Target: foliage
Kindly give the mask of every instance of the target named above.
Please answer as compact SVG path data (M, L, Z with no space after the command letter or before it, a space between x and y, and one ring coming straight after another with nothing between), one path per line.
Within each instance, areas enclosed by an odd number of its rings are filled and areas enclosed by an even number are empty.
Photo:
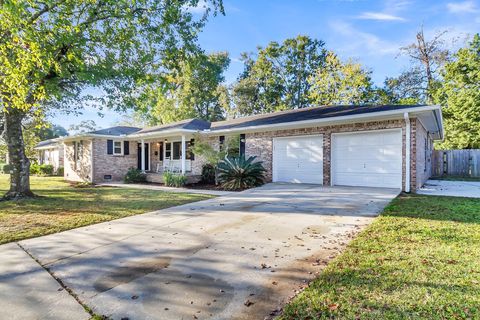
M241 190L262 185L264 182L264 175L266 171L261 161L255 162L256 157L250 157L246 160L244 156L238 157L228 157L218 164L219 180L223 188L230 190Z
M54 174L54 169L53 165L47 164L40 164L33 163L30 167L30 174L34 175L45 176L50 176Z
M7 174L9 174L12 168L11 165L5 163L1 163L0 166L0 173Z
M55 109L66 112L76 112L87 103L93 106L110 107L118 110L135 106L141 91L151 85L164 83L169 70L177 68L179 63L201 51L197 44L197 36L211 14L223 13L222 0L203 0L203 14L194 13L188 8L197 7L201 0L184 0L180 1L158 0L117 1L57 0L43 2L29 1L8 1L0 6L0 91L1 111L6 119L6 139L10 149L12 165L16 168L11 178L12 187L8 196L14 198L30 195L28 173L29 162L24 153L21 124L26 117L44 120L46 114ZM87 88L99 90L104 96L95 98L83 90Z
M213 184L215 183L216 171L215 167L210 164L207 163L202 166L201 178L201 182L205 183L206 184Z
M411 62L411 67L403 73L394 81L394 77L386 80L392 82L390 86L398 86L400 91L403 88L404 93L409 93L400 97L402 98L411 97L417 98L419 103L433 103L433 93L435 89L439 84L439 77L441 68L449 61L450 53L446 46L446 42L444 38L448 31L442 31L435 34L432 39L428 40L425 36L422 28L416 35L416 40L415 42L400 49L401 54L408 56Z
M163 176L164 184L169 187L183 187L186 185L187 181L187 176L183 174L180 174L166 171L168 172L163 172Z
M40 141L52 139L60 137L68 136L69 135L67 130L63 127L59 125L55 125L45 121L42 121L41 126L35 130L40 140Z
M225 78L223 74L229 65L230 61L227 52L220 52L207 55L203 54L199 54L191 58L180 62L178 71L174 71L169 74L165 81L158 86L152 86L145 90L144 94L139 100L142 106L138 112L152 124L167 123L192 118L198 118L210 121L224 120L224 114L229 110L229 102L226 88L222 84Z
M397 77L387 77L384 83L384 87L377 92L377 102L383 104L420 104L426 102L424 82L421 70L417 68L412 68L409 70L404 71Z
M124 178L124 182L127 183L143 183L147 181L146 178L146 174L141 170L137 168L132 167L130 168L129 168Z
M192 151L195 155L202 156L205 160L206 163L216 167L219 161L220 161L224 158L226 154L225 150L218 151L205 139L198 135L195 138L195 143L192 149Z
M480 269L480 199L410 195L402 195L392 201L378 218L351 242L342 254L332 261L309 286L286 306L280 319L454 319L480 319L480 285L478 278Z
M169 192L143 189L102 187L89 185L85 185L81 188L76 188L72 186L61 177L43 177L31 176L32 189L39 197L24 199L14 202L2 202L0 208L0 244L54 233L93 224L144 213L193 202L213 198L209 195ZM9 179L7 175L0 175L0 193L8 190Z
M364 70L360 64L349 61L342 63L336 54L330 51L326 56L324 66L315 70L315 72L309 79L310 87L309 96L312 102L318 105L338 105L365 104L369 102L373 93L372 89L373 85L370 76L371 72Z
M308 80L313 73L324 65L326 52L323 41L310 38L306 36L299 36L295 38L286 39L283 43L271 42L265 48L259 47L255 56L244 53L242 57L244 64L244 70L233 87L232 98L236 106L238 114L243 115L259 114L282 110L307 107L312 103L309 93L311 85Z
M58 177L59 176L63 177L64 175L64 167L58 167L55 173Z
M97 126L94 120L82 120L81 122L77 124L73 124L69 127L69 131L74 135L83 133L90 132L97 130Z
M445 134L444 142L439 145L440 148L453 149L480 148L480 35L476 34L468 46L459 50L454 56L451 62L447 63L443 76L443 86L438 89L435 96L437 101L444 106L443 111Z

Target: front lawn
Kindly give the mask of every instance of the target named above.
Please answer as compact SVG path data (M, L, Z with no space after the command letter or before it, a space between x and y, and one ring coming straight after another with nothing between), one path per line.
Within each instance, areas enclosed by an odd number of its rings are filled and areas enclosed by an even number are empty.
M213 196L205 195L122 188L98 187L74 188L60 177L31 177L32 190L41 197L27 200L0 202L0 244L9 242L58 232L87 225L111 220L196 201L208 199ZM5 193L8 189L8 175L0 175L0 193Z
M378 218L347 247L346 251L328 265L322 274L303 292L284 308L283 319L480 319L480 199L413 195L401 195L390 204Z

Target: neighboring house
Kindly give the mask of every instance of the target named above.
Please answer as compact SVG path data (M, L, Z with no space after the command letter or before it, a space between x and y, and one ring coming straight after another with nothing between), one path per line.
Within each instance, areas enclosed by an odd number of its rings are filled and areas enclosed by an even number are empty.
M64 150L63 143L60 137L54 139L46 140L39 143L34 147L38 152L38 164L48 164L53 166L55 173L59 168L64 166Z
M211 123L203 120L193 119L150 128L116 127L63 138L65 150L65 176L67 180L98 182L121 180L131 166L147 171L149 181L162 182L161 171L170 170L186 173L192 180L199 177L204 160L189 151L197 136L204 139L217 149L225 147L225 140L234 135L240 138L240 153L249 156L257 156L265 165L268 181L281 182L312 183L316 184L400 188L406 191L415 191L431 176L431 159L434 141L443 139L442 115L440 106L383 105L379 106L334 106L314 107L247 117Z

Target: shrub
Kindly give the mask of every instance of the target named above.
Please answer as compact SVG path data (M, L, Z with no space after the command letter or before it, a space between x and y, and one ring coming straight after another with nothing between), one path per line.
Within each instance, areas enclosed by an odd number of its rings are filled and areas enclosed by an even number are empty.
M38 175L43 176L53 175L54 171L54 169L53 165L47 164L43 164L41 165L34 163L30 165L30 174L34 175Z
M124 178L124 182L127 183L139 183L146 182L146 174L139 169L137 168L132 167L128 169L127 173Z
M214 184L215 182L215 169L213 165L209 164L206 164L202 166L201 181L206 184Z
M265 169L260 161L254 162L257 157L250 157L246 160L244 156L238 157L229 157L218 164L219 180L223 188L230 190L241 190L262 185L264 182Z
M64 176L64 167L59 167L56 172L56 175L59 176Z
M166 186L173 187L181 187L185 186L187 181L187 177L186 176L182 174L178 174L170 172L164 172L163 175L163 179Z
M5 163L1 163L3 164L0 164L0 173L7 174L9 174L12 168L11 165Z

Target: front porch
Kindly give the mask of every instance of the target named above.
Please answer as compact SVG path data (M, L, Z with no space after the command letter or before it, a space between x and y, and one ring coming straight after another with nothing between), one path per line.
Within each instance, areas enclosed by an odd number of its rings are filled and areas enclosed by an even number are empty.
M148 182L157 183L164 183L163 176L164 172L169 172L186 175L188 184L200 182L201 176L201 172L202 164L195 156L192 151L194 143L194 139L192 135L181 135L179 136L160 136L153 138L137 140L137 168L146 173Z

